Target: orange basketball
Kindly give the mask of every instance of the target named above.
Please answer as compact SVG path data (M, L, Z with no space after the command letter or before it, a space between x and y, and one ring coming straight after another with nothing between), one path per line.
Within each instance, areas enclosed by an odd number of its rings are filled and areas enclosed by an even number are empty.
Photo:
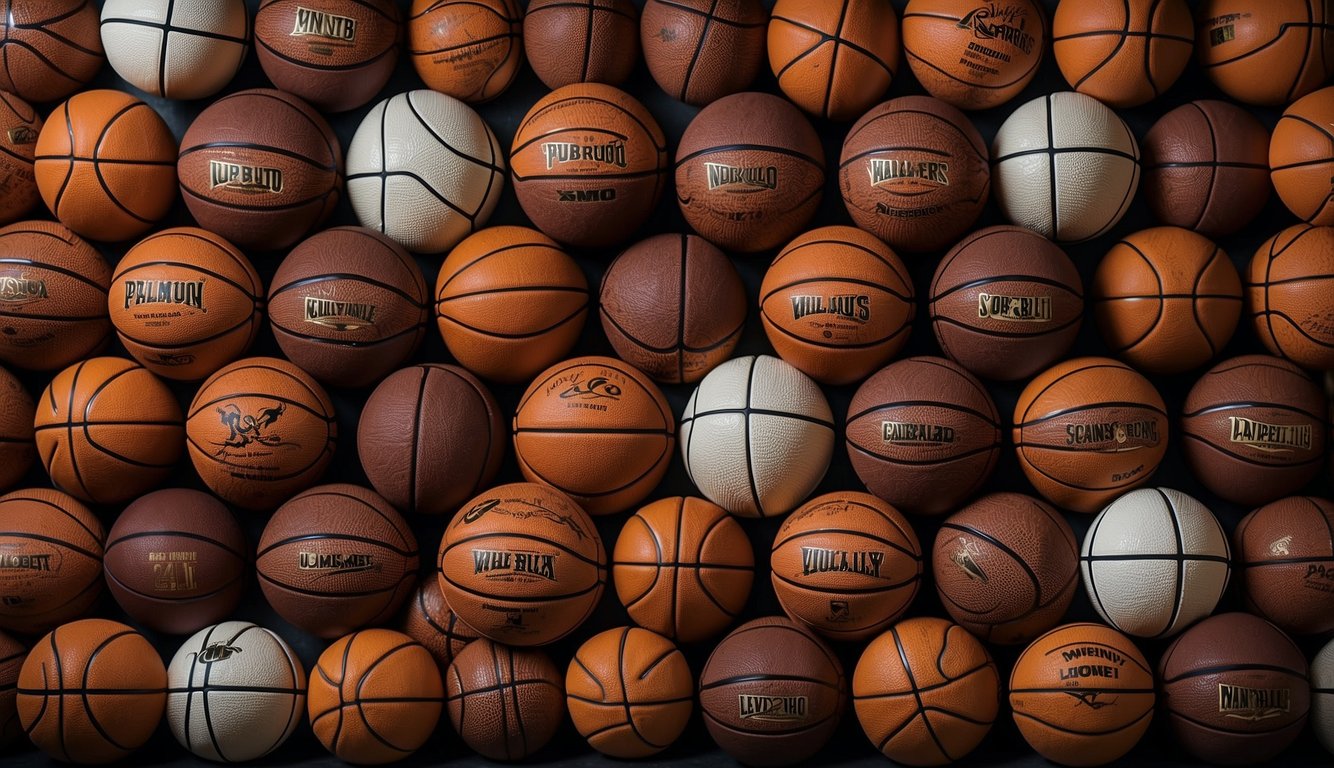
M1329 298L1334 287L1334 227L1299 224L1283 230L1261 245L1250 262L1246 278L1246 305L1256 334L1271 353L1285 357L1303 367L1318 370L1334 370L1334 314L1331 310Z
M408 22L408 46L412 62L418 74L429 88L471 103L489 101L505 91L514 80L524 60L521 32L523 14L514 0L413 0Z
M779 0L773 8L768 27L767 51L771 69L785 95L806 112L830 119L843 121L856 119L881 99L890 86L899 65L899 31L898 18L892 5L874 0Z
M1195 41L1192 15L1185 0L1066 0L1057 6L1052 23L1053 53L1067 83L1076 90L1118 109L1139 106L1156 98L1173 85L1191 59Z
M902 17L902 36L905 56L916 78L930 94L959 108L971 110L992 108L1005 103L1021 92L1035 76L1046 46L1047 31L1045 14L1038 0L1022 0L1006 3L980 3L975 0L909 0Z
M433 578L425 578L420 580L415 593L409 599L407 608L397 628L427 648L435 659L442 673L465 646L480 636L460 620L446 602L438 580Z
M41 632L81 615L89 609L101 591L105 532L97 518L79 501L60 491L36 488L16 491L0 498L0 559L6 566L0 570L0 591L6 598L0 602L0 629L27 634Z
M198 228L182 227L160 231L134 245L117 264L107 302L111 321L127 351L150 371L165 378L190 381L202 379L243 354L253 342L261 324L263 286L251 263L239 250L219 236Z
M73 365L56 376L40 398L34 424L38 452L55 486L85 501L101 504L122 503L160 486L180 459L184 448L184 426L180 406L169 388L139 364L122 358L98 357Z
M35 169L38 188L46 205L62 223L81 235L98 241L122 241L142 235L168 213L176 197L176 141L163 119L147 104L119 90L93 90L79 93L55 109L37 139Z
M33 425L36 404L18 379L7 370L0 368L0 400L6 406L0 414L0 493L18 483L27 472L36 456Z
M12 94L0 91L0 224L11 223L30 211L37 203L40 197L36 184L34 163L35 145L44 120L32 106Z
M1274 128L1269 147L1269 163L1273 185L1284 204L1294 215L1310 224L1325 226L1334 224L1334 207L1330 190L1331 174L1334 170L1334 86L1318 90L1303 97L1288 107Z
M80 0L25 0L6 4L4 18L0 22L4 37L0 40L0 56L6 65L0 68L0 88L31 102L49 102L64 98L83 87L94 78L105 60L99 29L99 4Z
M1213 83L1234 99L1252 104L1275 106L1291 102L1321 86L1334 71L1334 56L1330 55L1334 37L1329 3L1317 0L1204 0L1196 9L1196 52L1199 63Z

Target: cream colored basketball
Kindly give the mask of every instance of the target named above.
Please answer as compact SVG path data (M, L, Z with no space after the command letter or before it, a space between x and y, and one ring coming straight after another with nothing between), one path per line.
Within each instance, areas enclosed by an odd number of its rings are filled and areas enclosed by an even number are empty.
M1212 614L1230 579L1230 550L1226 534L1213 513L1193 497L1168 488L1144 488L1128 492L1106 507L1094 520L1085 537L1081 553L1082 577L1091 602L1105 621L1123 632L1145 638L1165 638Z
M1312 693L1310 708L1310 720L1318 740L1327 751L1334 753L1334 640L1330 640L1311 662L1310 673Z
M272 631L245 621L229 621L204 628L189 638L174 656L168 669L168 693L167 720L177 741L197 757L220 762L243 762L266 756L284 743L303 719L306 679L304 668L291 647Z
M830 463L834 442L833 415L819 386L793 366L773 356L750 356L733 359L712 370L700 383L686 405L678 433L687 474L704 496L736 515L747 517L773 517L787 514L809 496L823 478Z
M381 231L413 252L433 254L446 252L469 234L483 227L494 209L504 187L505 167L502 149L490 128L471 107L452 97L429 90L414 90L391 97L374 106L362 121L350 144L347 157L347 190L353 209L363 226Z
M1140 152L1132 131L1112 110L1090 97L1076 92L1060 92L1034 99L1017 108L1004 122L993 140L993 190L999 205L1010 221L1058 242L1072 243L1088 240L1107 232L1122 218L1134 198L1140 175Z
M101 13L101 37L108 61L117 74L134 86L152 95L175 99L199 99L218 93L233 79L245 59L251 34L250 22L244 0L106 0Z

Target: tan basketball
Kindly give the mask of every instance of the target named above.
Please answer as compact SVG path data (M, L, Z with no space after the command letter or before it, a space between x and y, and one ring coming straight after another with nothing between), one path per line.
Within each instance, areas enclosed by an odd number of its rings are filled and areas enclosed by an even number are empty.
M6 597L0 604L0 629L27 634L39 633L80 616L88 610L101 592L105 531L98 519L78 500L62 492L43 488L14 491L0 498L0 551L9 562L36 564L41 567L0 569L0 589Z
M109 64L116 74L135 87L153 96L179 100L193 100L211 97L225 87L237 73L248 55L251 31L249 12L245 0L174 0L164 4L155 0L106 0L102 6L100 31Z
M916 78L930 94L959 108L970 110L993 108L1017 96L1035 76L1046 46L1047 28L1042 3L1030 0L1001 4L980 4L974 0L910 0L902 14L902 35L905 57Z
M415 70L429 88L471 103L483 102L495 98L510 86L523 63L522 22L523 14L515 0L414 0L408 16L408 48Z
M35 207L40 198L36 183L34 162L35 146L43 124L42 118L32 106L16 96L0 90L0 224L8 224L22 217Z
M774 4L768 28L767 50L770 67L784 94L806 112L830 119L843 121L855 119L877 102L889 88L899 66L899 20L892 5L874 0L780 0Z
M0 401L7 405L0 414L0 493L18 483L25 475L36 457L33 425L36 405L17 377L0 367Z
M1192 16L1186 0L1067 0L1057 6L1052 22L1053 53L1066 81L1073 88L1116 108L1139 106L1156 98L1173 85L1191 59L1195 42Z
M1283 229L1259 247L1250 262L1246 276L1246 308L1257 336L1272 354L1280 355L1305 368L1319 370L1334 370L1334 316L1329 303L1330 290L1334 290L1334 227L1299 224Z

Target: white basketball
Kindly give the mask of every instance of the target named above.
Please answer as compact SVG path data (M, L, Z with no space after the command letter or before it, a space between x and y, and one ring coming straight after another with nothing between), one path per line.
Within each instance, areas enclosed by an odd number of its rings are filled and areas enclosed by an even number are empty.
M107 0L102 8L100 34L108 61L116 73L132 85L152 95L175 99L200 99L217 93L232 80L246 57L251 31L245 0Z
M706 497L734 514L747 517L772 517L787 514L809 496L823 478L830 464L834 443L833 413L820 389L810 378L783 360L770 356L750 356L733 359L715 368L701 381L687 403L678 435L686 470L693 483Z
M504 189L505 171L503 152L492 130L471 107L452 97L429 90L414 90L384 100L371 109L352 138L347 157L347 185L350 202L362 225L382 232L414 252L433 254L447 251L472 232L484 226Z
M1122 495L1097 515L1084 539L1081 554L1082 577L1090 600L1103 619L1119 630L1139 637L1160 638L1171 636L1212 613L1227 586L1230 575L1230 550L1226 533L1214 515L1201 502L1181 492L1165 488L1144 488Z
M1310 708L1310 721L1320 743L1327 750L1334 754L1334 640L1331 640L1313 659L1310 667L1312 696Z
M244 621L227 621L201 630L188 639L174 656L168 669L168 692L167 720L178 743L200 758L222 762L248 761L268 754L284 743L303 719L306 682L305 672L293 649L272 631Z
M1077 92L1059 92L1031 100L1014 111L1001 126L993 142L993 188L1000 207L1010 221L1059 242L1080 242L1102 235L1119 222L1132 202L1140 177L1140 154L1136 138L1123 120L1098 100Z

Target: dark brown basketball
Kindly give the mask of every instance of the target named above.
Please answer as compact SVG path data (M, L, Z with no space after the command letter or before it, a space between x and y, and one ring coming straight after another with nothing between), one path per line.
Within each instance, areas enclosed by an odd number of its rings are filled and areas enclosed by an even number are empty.
M0 224L8 224L22 217L35 207L40 198L35 176L34 159L36 143L43 124L42 117L32 106L12 94L0 91Z
M13 374L0 367L0 401L6 405L0 413L0 492L4 491L18 483L25 475L35 459L34 426L35 404L32 398Z
M563 679L556 666L543 650L530 648L514 648L483 638L471 643L457 655L445 673L446 701L452 725L468 747L491 760L520 760L542 749L560 728L566 712Z
M700 107L749 87L764 63L768 14L758 0L647 0L641 17L640 32L645 61L653 78L662 89L675 99Z
M1310 496L1292 496L1264 505L1243 518L1233 533L1234 549L1241 570L1245 601L1248 610L1272 622L1285 631L1297 634L1323 634L1334 630L1334 503Z
M7 563L28 563L31 567L0 569L0 593L6 597L0 604L0 629L26 634L39 633L84 614L101 592L105 533L102 525L87 507L68 494L46 488L31 488L12 492L0 498L0 551Z
M0 56L5 64L0 69L0 90L13 93L30 102L50 102L65 98L89 83L105 61L100 33L99 16L100 4L81 0L12 0L6 4L4 17L0 22L3 36L0 40Z
M17 713L17 684L22 664L27 654L27 649L15 639L0 632L0 749L6 750L19 743L21 738L25 735Z
M409 599L407 607L398 628L425 647L436 660L443 674L456 656L467 645L478 638L478 634L460 620L449 607L437 580L433 578L421 578L413 596Z
M548 88L553 89L577 82L598 82L618 86L627 80L639 58L640 48L639 29L640 15L638 6L630 0L531 0L524 14L523 25L523 40L526 57L534 72Z

